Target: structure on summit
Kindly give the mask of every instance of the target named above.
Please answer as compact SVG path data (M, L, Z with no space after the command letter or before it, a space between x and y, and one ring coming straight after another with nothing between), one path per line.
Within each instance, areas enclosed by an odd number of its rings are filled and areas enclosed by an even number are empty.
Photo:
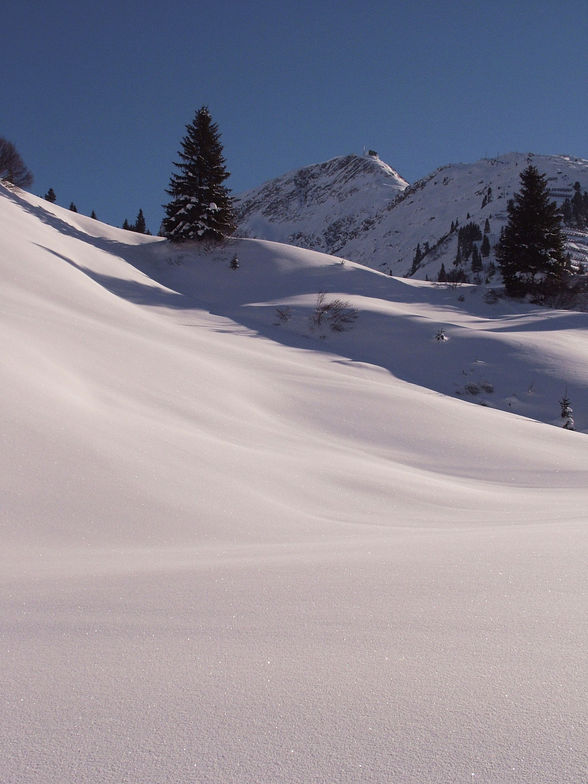
M207 107L203 106L195 115L193 122L186 126L187 134L182 140L182 148L179 152L180 162L174 163L178 171L172 174L167 192L173 198L165 207L166 214L162 226L164 236L173 242L182 242L187 240L208 241L218 241L232 234L236 230L232 202L229 189L223 184L229 176L225 164L218 126L214 123Z

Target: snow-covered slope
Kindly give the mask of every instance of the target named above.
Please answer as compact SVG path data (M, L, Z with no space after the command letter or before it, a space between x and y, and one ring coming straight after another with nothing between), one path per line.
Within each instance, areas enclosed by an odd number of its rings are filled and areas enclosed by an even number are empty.
M493 375L497 395L535 375L523 412L555 411L562 377L566 376L582 427L586 424L586 333L575 314L524 308L509 313L424 283L397 280L331 257L269 242L242 240L209 254L104 226L25 194L0 189L1 361L2 406L0 604L2 634L0 768L4 780L23 784L112 784L124 781L183 782L443 782L459 780L580 782L586 767L584 651L587 470L587 435L456 399L437 377L446 369ZM359 308L353 328L340 334L308 325L320 289ZM433 339L442 326L450 340Z
M452 224L461 226L474 221L483 229L488 218L490 243L493 247L505 222L507 201L520 187L520 174L530 162L547 176L553 198L559 203L573 194L573 183L579 181L583 190L588 190L588 161L567 156L511 153L507 155L470 164L454 164L443 167L411 186L385 191L379 167L386 165L371 158L350 158L365 165L357 178L353 172L345 187L357 189L356 214L349 210L345 199L341 208L338 184L326 175L331 166L340 167L345 159L336 159L324 165L311 167L287 175L241 196L239 201L242 230L249 236L263 237L332 253L399 276L410 275L422 279L436 280L442 263L451 271L457 248L457 231L451 232ZM588 263L588 233L569 231L569 249L576 260ZM315 188L321 193L330 192L330 199L307 198L304 189L297 189L297 180L307 171L312 173ZM415 271L413 264L417 243L425 256ZM473 276L467 263L465 272ZM493 257L493 252L486 262L486 268Z

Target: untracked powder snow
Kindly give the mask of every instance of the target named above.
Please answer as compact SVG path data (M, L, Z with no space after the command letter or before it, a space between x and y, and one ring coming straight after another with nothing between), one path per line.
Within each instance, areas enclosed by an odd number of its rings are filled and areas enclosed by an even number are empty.
M0 357L2 397L0 600L0 781L10 784L310 784L483 782L487 784L584 784L588 772L586 622L588 431L588 340L586 314L485 299L480 289L398 279L332 256L263 240L236 239L208 251L106 226L25 193L0 187ZM319 292L357 313L340 333L315 319ZM575 433L562 428L559 401L566 389L574 408Z

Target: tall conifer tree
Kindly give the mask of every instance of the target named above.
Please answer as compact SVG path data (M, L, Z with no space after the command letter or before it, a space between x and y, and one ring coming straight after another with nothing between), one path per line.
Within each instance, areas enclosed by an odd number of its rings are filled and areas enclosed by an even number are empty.
M561 226L561 216L554 201L549 202L546 178L531 164L520 175L522 188L507 205L508 220L496 249L496 256L500 266L507 295L521 297L530 294L540 300L561 290L566 276L566 262L563 230Z
M223 183L229 176L225 164L218 126L214 123L207 107L203 106L195 115L193 122L186 126L187 134L182 140L182 148L179 152L180 162L174 164L179 171L172 174L167 192L173 199L165 206L166 216L163 221L163 231L166 237L175 243L187 240L217 241L232 234L235 230L234 215L230 193Z

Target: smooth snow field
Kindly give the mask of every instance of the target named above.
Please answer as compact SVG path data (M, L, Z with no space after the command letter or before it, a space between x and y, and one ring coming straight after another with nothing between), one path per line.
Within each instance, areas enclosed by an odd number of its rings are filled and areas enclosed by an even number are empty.
M112 228L24 193L0 188L1 437L0 780L3 784L364 784L454 784L585 784L588 780L587 684L588 315L502 301L488 305L481 290L397 279L326 255L259 240L236 240L208 252ZM357 318L343 333L310 324L320 290L357 308ZM566 390L574 408L576 433L563 429L559 401Z

